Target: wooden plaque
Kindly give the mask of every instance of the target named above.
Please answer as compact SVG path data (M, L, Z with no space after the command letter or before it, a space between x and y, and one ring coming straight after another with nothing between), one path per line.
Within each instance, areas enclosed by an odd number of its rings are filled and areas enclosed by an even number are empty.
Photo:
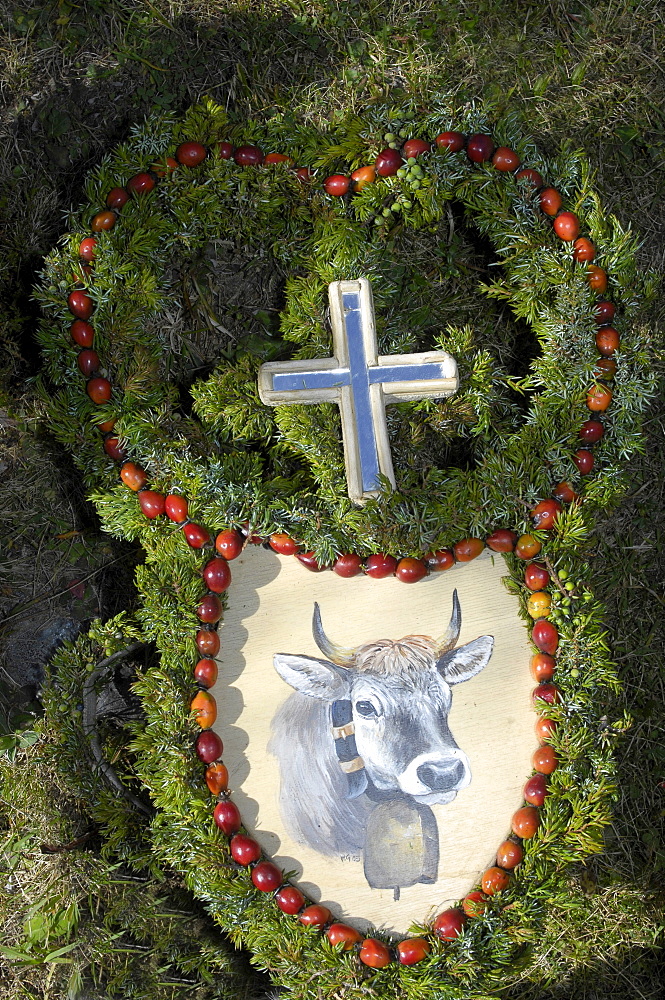
M518 601L503 587L503 557L489 553L408 587L396 579L342 578L333 573L311 574L298 561L259 547L249 547L234 563L233 584L223 622L219 680L213 692L220 710L215 728L224 742L231 789L245 824L267 853L307 895L363 929L371 925L402 934L470 891L509 832L511 816L522 803L522 792L536 744L527 634L518 615ZM408 643L364 652L364 669L334 664L313 638L313 615L317 604L326 640L351 654L361 646L411 636L421 637L413 647ZM455 592L461 617L459 634L446 654L440 641L454 617ZM368 759L348 751L352 735ZM431 646L437 667L423 665ZM349 700L346 688L353 673L355 687ZM351 713L357 718L355 735L349 733Z

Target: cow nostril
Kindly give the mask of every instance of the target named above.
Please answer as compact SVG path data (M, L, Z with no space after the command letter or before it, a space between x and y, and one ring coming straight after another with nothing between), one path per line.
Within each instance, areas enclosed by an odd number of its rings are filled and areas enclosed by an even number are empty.
M449 763L433 764L422 764L417 769L417 776L421 783L434 791L449 791L456 787L463 777L464 773L464 766L461 760L454 760Z

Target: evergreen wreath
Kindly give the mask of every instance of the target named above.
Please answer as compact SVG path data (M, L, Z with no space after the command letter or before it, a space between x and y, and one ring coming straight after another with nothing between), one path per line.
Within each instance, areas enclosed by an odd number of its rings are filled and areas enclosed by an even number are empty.
M299 998L334 994L343 966L347 997L401 995L427 998L484 994L533 949L544 905L564 895L566 865L600 849L613 795L612 741L620 725L605 719L605 702L618 683L607 648L601 608L588 587L584 554L598 509L615 502L627 484L626 460L641 445L640 416L654 387L645 340L637 323L641 302L654 292L654 278L637 272L635 238L602 210L585 157L566 149L557 159L543 157L510 117L490 125L488 108L454 109L443 97L437 107L379 106L339 120L325 133L281 114L260 122L238 122L209 101L192 108L181 122L165 114L151 119L87 179L88 205L70 218L70 234L48 259L37 295L46 315L39 333L46 363L42 386L54 435L71 450L108 532L142 543L146 562L137 571L139 626L109 623L100 659L123 648L123 633L155 643L162 659L136 683L148 720L134 741L135 768L158 810L150 831L158 857L177 868L227 931ZM532 665L542 744L512 837L519 858L489 868L477 893L403 942L332 930L270 861L235 865L228 844L241 822L227 791L210 685L233 557L249 542L262 542L316 570L329 566L341 575L393 573L408 583L476 556L486 547L503 554L535 648ZM267 408L257 396L257 370L266 358L319 358L331 354L324 299L329 282L363 275L373 282L381 354L443 348L460 362L461 391L449 400L396 404L389 416L398 485L360 507L346 496L338 410L332 404ZM278 328L268 320L264 334L224 338L219 365L180 394L174 381L186 367L173 350L169 325L183 262L205 275L212 255L230 251L240 260L257 259L285 280ZM460 209L496 256L479 287L489 301L482 317L470 307L463 324L449 325L446 315L464 316L466 294L477 285L477 267L460 223Z

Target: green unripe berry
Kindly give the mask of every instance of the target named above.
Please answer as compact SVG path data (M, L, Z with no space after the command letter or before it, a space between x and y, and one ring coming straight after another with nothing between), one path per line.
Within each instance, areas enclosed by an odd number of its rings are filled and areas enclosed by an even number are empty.
M402 129L398 132L398 136L401 138L407 138L409 134L407 130Z
M402 201L402 205L404 209L409 209L412 207L412 203L410 200L406 199Z
M398 148L398 143L396 142L392 142L390 143L389 144L389 148L396 149Z
M408 157L406 162L409 166L413 166L415 165L417 161L415 157Z
M564 569L562 569L558 571L558 576L560 580L565 581L568 577L568 572Z
M397 202L394 202L390 207L391 212L395 213L399 213L401 209L401 205Z
M394 133L390 132L386 132L384 136L384 141L389 143L392 142L396 141L397 137Z
M412 190L416 190L420 188L421 184L419 180L415 180L411 181L410 186Z
M567 581L564 585L564 586L567 591L571 591L575 589L575 584L571 581Z
M573 668L570 672L570 676L575 679L578 677L580 672L577 668Z
M387 207L385 207L382 212L383 216L387 218L391 215L391 209Z

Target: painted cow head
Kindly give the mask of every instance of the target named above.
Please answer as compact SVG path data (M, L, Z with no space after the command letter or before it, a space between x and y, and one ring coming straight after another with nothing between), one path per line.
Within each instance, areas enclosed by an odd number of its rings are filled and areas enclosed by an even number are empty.
M468 758L455 742L448 725L452 686L472 678L486 666L492 653L494 639L487 634L455 649L461 626L461 610L455 589L451 619L445 635L439 640L414 634L398 640L380 640L349 649L334 645L324 633L318 604L314 606L313 633L317 645L326 656L325 660L297 654L275 654L274 665L281 678L303 696L331 702L335 740L355 738L356 759L342 762L344 771L364 770L364 784L355 793L364 790L370 780L379 791L407 794L425 805L449 803L472 780ZM343 725L333 718L340 705L346 706L347 717Z

